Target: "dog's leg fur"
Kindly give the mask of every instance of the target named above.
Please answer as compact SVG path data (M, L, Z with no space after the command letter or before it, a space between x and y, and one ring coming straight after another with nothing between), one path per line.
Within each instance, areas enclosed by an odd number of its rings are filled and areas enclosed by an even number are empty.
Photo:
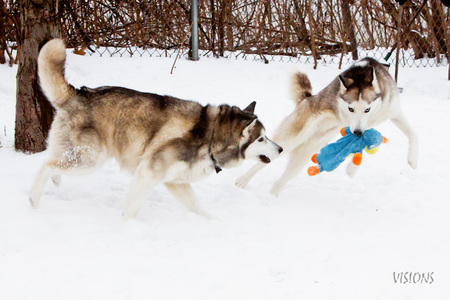
M261 170L266 166L262 164L257 163L259 164L256 164L243 175L238 178L235 183L237 187L241 188L245 188L245 187L254 176Z
M30 202L33 208L37 208L39 205L42 194L47 181L53 176L52 172L55 168L50 167L51 165L55 165L50 162L47 162L42 165L35 178L32 187L30 197Z
M289 159L285 170L281 177L274 183L270 191L270 193L274 195L278 195L282 188L293 178L300 173L300 172L309 160L313 154L319 151L321 147L328 140L321 137L314 137L306 143L300 145L292 150L289 154Z
M390 120L399 128L401 132L405 134L409 141L408 160L408 164L414 169L416 169L418 165L419 147L418 141L418 137L403 114L404 113L400 113L395 117Z
M98 169L102 165L106 158L106 154L101 150L92 150L92 147L75 147L70 150L59 154L53 154L53 157L43 164L35 178L31 190L30 201L33 207L37 209L45 186L48 180L52 178L53 182L58 186L60 182L60 175L77 175L91 173Z
M292 113L287 117L287 121L279 125L274 135L273 141L278 144L283 146L284 151L280 154L290 153L290 151L299 145L303 140L297 138L297 132L293 131L291 127L292 127L290 120L291 119L295 118L296 111ZM263 169L266 165L258 163L248 170L245 174L241 176L236 180L235 185L240 188L244 188L257 173Z
M61 184L61 176L59 175L55 175L51 177L52 181L56 187L59 187Z
M353 162L349 162L347 165L346 170L347 175L352 178L354 177L359 168L359 166L354 164Z
M306 152L305 145L301 145L289 152L289 159L287 163L286 168L284 172L280 178L274 183L270 191L270 193L277 196L282 188L294 177L300 172L307 162L310 152Z
M328 123L328 130L323 130L323 132L318 133L295 148L289 153L289 159L285 170L281 177L274 183L270 191L270 193L274 195L278 195L282 188L293 178L299 173L310 159L314 153L319 152L322 147L331 139L335 136L336 124L332 123Z
M138 167L133 178L127 199L127 202L122 215L124 220L128 220L136 217L139 212L145 203L145 199L156 184L161 181L156 178L154 178L154 174L148 166L144 160Z
M190 184L184 183L177 184L173 183L165 183L166 188L171 192L173 196L189 209L190 211L203 216L210 220L211 218L206 212L202 210L198 203L197 199L193 190Z

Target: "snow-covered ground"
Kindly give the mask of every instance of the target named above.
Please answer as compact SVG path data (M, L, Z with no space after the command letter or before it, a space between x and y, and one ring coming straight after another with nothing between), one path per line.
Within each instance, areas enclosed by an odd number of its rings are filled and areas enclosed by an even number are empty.
M447 68L402 68L399 74L399 85L405 89L401 96L404 111L420 136L420 160L418 170L411 170L406 162L407 140L390 121L376 128L391 140L374 156L365 155L359 172L354 180L347 177L343 166L332 172L309 177L305 170L275 198L267 191L283 170L287 157L281 157L257 175L245 190L236 188L233 181L250 167L250 162L193 184L202 207L214 217L211 221L190 213L160 185L150 194L144 208L135 220L123 223L121 215L131 177L112 160L94 174L82 177L64 177L60 189L48 183L39 209L33 210L28 201L31 180L48 153L28 155L13 150L16 67L0 66L0 237L0 299L208 299L308 299L450 299L450 180L449 172L450 84L447 80ZM271 136L278 125L294 107L288 97L287 75L294 64L272 62L268 65L258 62L205 58L197 62L179 59L173 75L169 75L174 58L113 58L83 57L69 54L66 71L69 81L76 86L118 85L145 91L166 94L213 104L228 103L244 107L252 101L258 101L256 111ZM315 92L323 87L339 73L337 66L320 65L316 71L306 64Z

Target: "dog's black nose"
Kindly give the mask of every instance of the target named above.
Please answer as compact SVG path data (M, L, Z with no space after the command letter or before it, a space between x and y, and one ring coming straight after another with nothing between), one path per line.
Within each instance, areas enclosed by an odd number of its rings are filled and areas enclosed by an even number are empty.
M278 152L281 154L283 152L283 148L281 147L280 146Z
M359 129L355 129L353 132L353 134L357 136L361 136L363 132Z

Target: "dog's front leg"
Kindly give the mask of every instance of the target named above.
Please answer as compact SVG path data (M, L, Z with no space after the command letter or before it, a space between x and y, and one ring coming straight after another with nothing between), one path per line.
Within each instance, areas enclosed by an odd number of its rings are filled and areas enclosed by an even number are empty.
M355 153L352 159L352 162L348 163L346 170L348 176L352 178L354 177L361 163L362 155L361 153Z
M403 114L404 113L399 113L396 117L391 119L394 124L406 135L409 140L408 163L413 169L417 168L418 164L419 148L418 137Z
M123 212L123 219L126 220L130 219L135 218L143 206L146 198L152 189L159 181L154 178L152 172L146 166L140 165L137 169L130 188L125 208Z
M265 165L261 163L257 163L259 164L256 164L249 170L243 175L238 178L235 183L236 186L240 188L245 188L246 186L249 182L259 171L265 167Z
M354 164L351 162L349 163L348 164L346 170L347 175L352 178L354 177L359 168L359 166Z
M177 184L173 183L165 183L166 188L184 205L191 211L198 214L203 216L208 219L212 219L210 215L201 209L199 205L194 192L190 184L184 183Z

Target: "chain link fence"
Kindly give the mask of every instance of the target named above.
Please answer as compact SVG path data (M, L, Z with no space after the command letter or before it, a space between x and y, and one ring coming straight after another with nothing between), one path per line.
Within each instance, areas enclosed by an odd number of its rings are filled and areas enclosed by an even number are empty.
M199 57L220 57L268 62L276 61L317 64L326 63L348 64L359 58L370 56L387 63L394 63L398 54L399 64L405 66L444 66L449 64L450 33L450 9L443 5L444 0L408 0L402 5L393 0L231 0L200 0L198 4L199 50ZM103 56L126 56L171 57L175 55L188 56L190 34L190 0L142 0L130 1L108 0L60 0L56 9L60 17L63 36L76 53ZM17 14L17 1L3 1L0 18L2 26L0 33L0 62L5 62L5 55L10 57L10 62L14 60L16 42L21 36L17 29L20 18Z

